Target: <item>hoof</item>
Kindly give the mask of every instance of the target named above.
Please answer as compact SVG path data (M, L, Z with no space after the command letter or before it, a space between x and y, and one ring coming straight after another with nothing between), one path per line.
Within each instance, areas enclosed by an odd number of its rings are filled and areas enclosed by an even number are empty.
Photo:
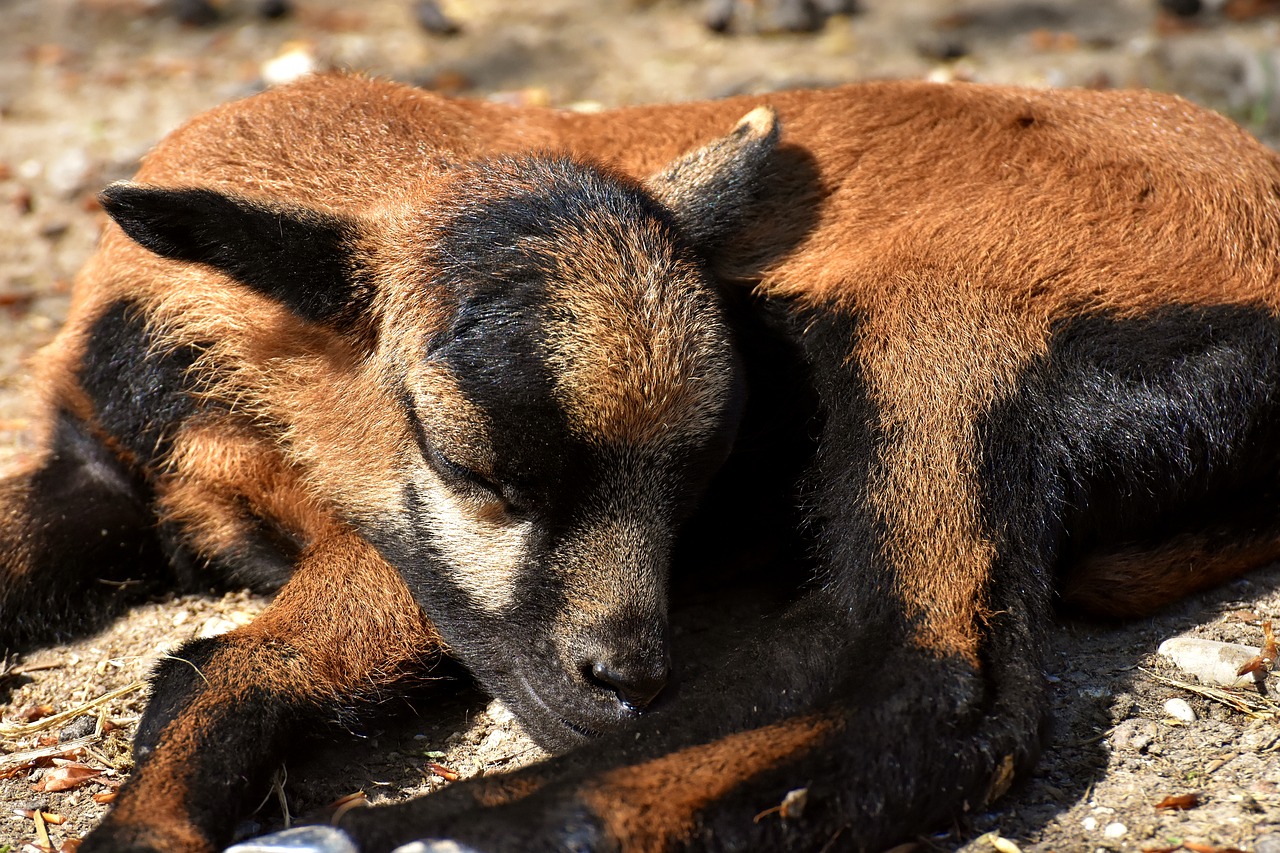
M413 842L396 848L391 853L481 853L470 846L449 840L426 840Z
M345 832L335 828L324 826L303 826L244 841L226 849L223 853L359 853L358 849Z

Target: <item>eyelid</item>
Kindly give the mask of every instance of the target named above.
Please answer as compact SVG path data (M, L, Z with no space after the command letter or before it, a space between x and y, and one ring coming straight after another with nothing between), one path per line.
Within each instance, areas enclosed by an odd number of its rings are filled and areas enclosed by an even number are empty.
M429 445L429 460L437 472L456 485L460 485L484 492L487 497L500 501L509 506L509 502L501 485L478 472L457 463L447 457L433 445Z

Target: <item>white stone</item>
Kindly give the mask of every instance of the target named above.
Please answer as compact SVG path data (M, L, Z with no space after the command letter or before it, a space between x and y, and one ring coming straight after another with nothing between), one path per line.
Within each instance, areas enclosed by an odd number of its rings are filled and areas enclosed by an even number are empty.
M235 623L219 616L214 616L207 619L195 636L200 639L205 639L221 635L230 632L238 627Z
M1202 683L1224 686L1242 686L1253 683L1253 675L1239 676L1235 675L1241 667L1259 654L1259 649L1238 644L1220 642L1196 638L1176 637L1165 641L1159 646L1158 653L1169 659L1185 672L1196 677Z
M1089 815L1082 820L1082 825L1085 830L1091 832L1097 829L1098 824L1097 819Z
M1167 700L1164 704L1164 710L1169 716L1186 723L1194 722L1197 718L1196 712L1185 699L1174 697Z
M1109 838L1116 839L1123 837L1127 832L1127 827L1122 822L1112 822L1105 827L1104 831L1104 835Z
M264 81L269 86L277 86L292 82L316 71L318 67L310 46L302 43L291 43L286 45L286 49L274 58L262 64L261 73Z
M305 826L286 830L246 841L226 849L225 853L358 853L357 849L348 835L339 829L323 826Z
M80 191L87 180L91 165L88 155L83 149L72 149L64 152L50 163L44 175L54 190L64 196L70 197Z
M489 717L495 725L505 725L512 722L514 718L511 712L503 705L499 701L493 700L486 709Z

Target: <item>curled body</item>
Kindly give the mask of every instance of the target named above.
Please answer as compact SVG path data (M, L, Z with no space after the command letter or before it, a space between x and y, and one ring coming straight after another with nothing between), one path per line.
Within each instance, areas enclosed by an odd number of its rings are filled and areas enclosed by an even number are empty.
M362 710L457 659L558 757L518 773L468 782L402 807L345 815L341 832L362 852L448 838L476 850L881 849L995 797L1034 760L1042 721L1041 631L1057 602L1108 616L1137 615L1280 556L1274 513L1280 171L1276 157L1225 119L1168 96L894 82L583 115L449 100L403 86L348 77L317 77L211 111L167 137L132 180L103 192L112 223L78 280L67 325L39 361L47 416L44 456L3 484L0 642L20 649L42 641L42 625L91 624L83 601L47 597L81 579L149 574L181 584L206 576L281 592L258 620L225 636L190 643L160 669L137 741L138 769L82 851L218 851L296 733ZM794 588L776 614L749 625L730 664L699 682L671 685L672 572L711 562L723 584L754 559ZM752 820L801 788L806 806L793 820Z

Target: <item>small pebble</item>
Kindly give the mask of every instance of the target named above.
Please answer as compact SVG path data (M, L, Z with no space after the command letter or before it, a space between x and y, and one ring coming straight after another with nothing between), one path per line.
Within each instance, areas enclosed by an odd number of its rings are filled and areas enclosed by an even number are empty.
M444 13L436 0L419 0L413 6L413 14L419 26L426 31L435 35L456 35L460 30L459 26Z
M287 0L262 0L258 5L258 12L259 16L265 19L272 20L278 19L290 14L292 11L292 4Z
M495 700L489 704L486 711L491 721L496 725L505 725L511 723L514 719L513 713L499 702Z
M1082 820L1082 825L1085 830L1090 832L1096 830L1098 824L1097 819L1089 815Z
M1125 721L1116 727L1110 738L1114 749L1142 752L1155 740L1159 733L1159 727L1154 721L1143 719L1131 719Z
M1117 839L1123 837L1128 831L1126 825L1120 822L1112 822L1105 827L1104 834L1107 838Z
M318 70L318 65L310 45L302 42L285 43L283 50L275 57L263 63L261 67L262 78L268 86L279 86L295 81Z
M91 735L96 730L97 720L93 715L86 714L75 718L72 722L60 729L58 735L58 741L62 743Z
M917 52L924 58L937 61L952 61L968 55L970 50L962 41L950 36L932 36L917 42Z
M1169 716L1186 723L1194 722L1197 718L1196 712L1185 699L1175 697L1167 700L1163 706L1165 711Z
M1202 7L1202 0L1160 0L1159 5L1167 11L1175 15L1183 17L1189 17L1194 16L1200 12Z
M238 626L235 623L219 616L214 616L207 619L195 636L200 639L206 639L230 632Z
M173 15L182 23L189 26L209 26L219 21L220 15L216 7L206 0L170 0L170 5Z

